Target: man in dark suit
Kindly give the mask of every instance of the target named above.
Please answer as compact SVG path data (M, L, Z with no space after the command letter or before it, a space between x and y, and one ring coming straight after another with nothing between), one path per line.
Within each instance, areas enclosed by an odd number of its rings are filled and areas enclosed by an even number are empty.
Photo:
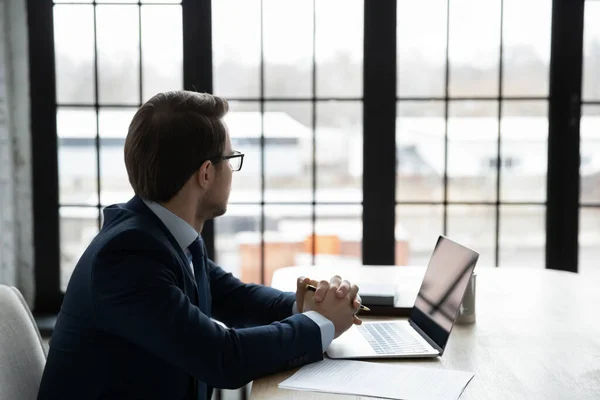
M243 283L210 260L200 234L204 221L225 214L233 173L242 167L243 154L232 150L228 131L222 119L229 107L224 99L206 94L180 91L156 95L141 107L133 117L125 143L125 162L130 182L136 194L128 203L105 208L103 227L81 257L71 277L51 341L49 354L39 393L38 399L209 399L213 388L238 388L256 378L320 360L332 340L360 321L355 315L360 303L358 288L337 276L328 282L299 278L297 293L285 293L265 286ZM304 291L307 282L320 285L316 293Z

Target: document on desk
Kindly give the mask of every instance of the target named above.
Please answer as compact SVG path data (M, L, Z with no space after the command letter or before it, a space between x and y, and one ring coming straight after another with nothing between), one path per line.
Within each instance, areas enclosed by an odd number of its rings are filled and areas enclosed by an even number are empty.
M322 361L304 366L292 376L279 384L280 388L285 389L365 396L392 399L415 400L443 400L458 399L474 375L473 373L453 370L410 366L398 364L387 364L362 361L326 359Z

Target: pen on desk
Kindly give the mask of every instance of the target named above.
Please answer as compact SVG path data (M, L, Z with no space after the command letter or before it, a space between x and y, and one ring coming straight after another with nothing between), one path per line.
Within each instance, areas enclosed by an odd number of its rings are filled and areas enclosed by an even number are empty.
M315 286L308 284L304 287L308 290L315 292L317 289ZM369 311L371 310L367 307L361 304L359 308L359 310L364 311Z

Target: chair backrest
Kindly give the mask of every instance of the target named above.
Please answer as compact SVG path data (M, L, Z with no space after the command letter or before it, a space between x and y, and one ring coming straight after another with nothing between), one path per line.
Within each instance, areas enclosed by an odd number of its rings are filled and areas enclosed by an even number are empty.
M42 340L31 311L21 294L16 288L0 284L0 400L21 400L36 399L46 359L46 354Z

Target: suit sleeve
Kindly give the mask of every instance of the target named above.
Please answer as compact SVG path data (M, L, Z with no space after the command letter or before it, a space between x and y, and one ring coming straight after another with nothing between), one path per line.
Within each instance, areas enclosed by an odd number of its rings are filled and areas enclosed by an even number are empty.
M98 328L109 334L120 336L213 387L231 389L240 387L252 380L277 372L320 360L323 356L319 327L307 316L300 314L260 327L240 329L226 329L206 316L193 304L177 285L176 275L172 267L175 263L169 250L161 251L161 245L151 237L137 231L122 233L105 246L94 262L92 278L92 295L94 302L94 319Z
M212 316L231 327L262 325L282 320L292 315L295 298L295 294L278 290L264 285L246 284L224 270L209 259L208 265L212 302Z

